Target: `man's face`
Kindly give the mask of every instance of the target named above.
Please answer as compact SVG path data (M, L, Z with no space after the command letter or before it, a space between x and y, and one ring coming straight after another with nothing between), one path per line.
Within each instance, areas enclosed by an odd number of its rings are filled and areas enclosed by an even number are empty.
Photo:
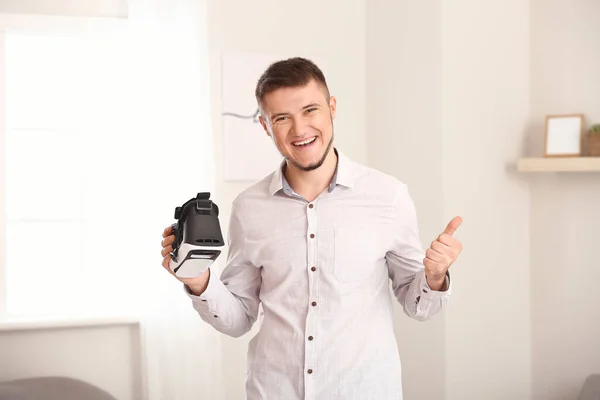
M301 170L306 171L313 170L321 166L332 146L333 138L333 122L336 110L336 100L332 95L328 100L326 90L312 79L306 86L299 87L281 88L266 95L263 100L260 121L267 134L272 138L280 154L290 163Z

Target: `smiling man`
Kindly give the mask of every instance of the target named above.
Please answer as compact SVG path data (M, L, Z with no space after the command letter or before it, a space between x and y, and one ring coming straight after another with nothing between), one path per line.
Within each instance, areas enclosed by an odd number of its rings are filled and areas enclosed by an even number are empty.
M396 178L352 161L334 146L333 122L336 115L336 98L330 95L323 73L313 62L302 58L293 58L271 64L258 81L255 94L260 111L260 122L284 160L271 174L239 194L233 202L228 234L229 248L227 264L220 277L209 270L198 278L180 279L200 317L222 333L238 338L248 332L256 321L261 303L264 310L264 319L257 334L249 343L246 387L247 399L319 399L377 399L402 399L401 367L393 325L392 296L389 289L390 281L394 296L410 318L423 321L441 312L451 292L449 268L462 250L462 244L452 236L461 223L461 217L454 218L425 252L420 243L415 209L405 184ZM163 265L167 270L174 237L169 226L163 233L162 249Z

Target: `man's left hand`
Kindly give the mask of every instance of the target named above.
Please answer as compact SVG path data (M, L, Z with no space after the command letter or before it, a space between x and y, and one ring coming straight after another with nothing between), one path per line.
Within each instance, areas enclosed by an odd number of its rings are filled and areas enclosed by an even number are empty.
M426 256L423 261L427 282L432 290L446 290L445 285L445 280L446 274L449 268L455 261L462 250L462 245L453 235L462 222L462 218L458 216L449 222L446 228L431 245L426 252Z

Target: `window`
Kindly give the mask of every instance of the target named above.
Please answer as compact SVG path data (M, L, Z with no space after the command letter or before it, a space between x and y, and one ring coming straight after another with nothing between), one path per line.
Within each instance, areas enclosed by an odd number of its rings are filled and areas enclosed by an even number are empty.
M6 311L12 315L89 313L91 309L107 308L111 300L92 300L102 282L110 278L102 272L102 264L112 262L126 251L122 248L107 249L104 243L115 232L113 223L120 218L115 190L124 184L122 173L127 161L122 147L125 119L126 102L122 47L115 36L94 34L6 33L4 37L5 127L4 131L6 247L5 267L6 287Z
M0 261L0 314L24 315L94 315L137 314L148 311L148 296L159 296L162 290L179 290L178 282L167 275L160 265L160 235L164 227L173 222L173 209L201 191L212 191L213 148L210 118L208 74L196 28L186 14L179 19L148 23L144 18L123 21L77 18L15 17L9 21L9 28L0 26L0 87L6 87L0 107L0 153L0 182L4 181L4 190L0 190L0 228L5 240L0 244L5 256Z

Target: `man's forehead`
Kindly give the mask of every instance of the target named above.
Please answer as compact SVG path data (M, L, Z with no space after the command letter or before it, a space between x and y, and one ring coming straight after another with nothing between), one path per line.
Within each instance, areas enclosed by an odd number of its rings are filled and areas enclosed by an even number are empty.
M265 95L263 102L263 106L266 112L273 113L298 110L310 104L327 105L327 100L325 91L317 86L311 87L307 86L297 87L291 87L281 88ZM283 108L289 108L291 109L282 111Z

